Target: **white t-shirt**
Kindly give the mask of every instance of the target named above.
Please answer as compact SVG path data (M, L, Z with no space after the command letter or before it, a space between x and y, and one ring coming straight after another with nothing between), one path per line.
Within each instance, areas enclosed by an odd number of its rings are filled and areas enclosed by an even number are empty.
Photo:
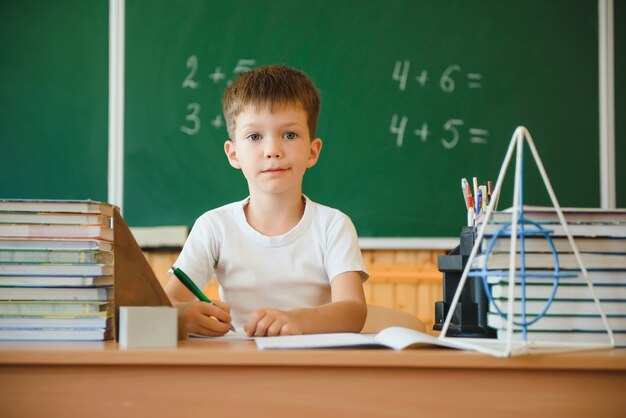
M296 308L320 306L331 301L330 284L333 278L344 272L357 271L365 281L368 277L359 246L356 231L350 219L340 211L313 202L305 196L305 208L302 220L292 229L281 236L266 236L253 229L247 222L243 209L249 198L207 212L197 219L175 265L183 270L202 290L214 273L218 281L220 298L231 305L231 314L234 326L238 328L244 324L254 310L265 307L287 310Z

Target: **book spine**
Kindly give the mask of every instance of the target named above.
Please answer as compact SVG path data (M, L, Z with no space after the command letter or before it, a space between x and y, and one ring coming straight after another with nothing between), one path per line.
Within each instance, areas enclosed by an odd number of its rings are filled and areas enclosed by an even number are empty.
M38 288L0 288L0 300L41 301L111 301L113 292L111 287L101 288L43 288L36 290Z
M7 263L69 263L92 264L109 264L113 263L113 252L89 251L4 251L0 250L0 262Z
M529 326L529 330L534 331L572 331L576 330L597 331L601 331L606 330L604 323L599 315L591 316L545 316L541 318L536 322ZM626 316L611 316L607 318L611 330L617 330L626 331ZM490 327L500 330L506 329L507 326L506 319L498 315L492 314L488 314L488 323ZM514 324L514 330L522 330L521 317L516 316L514 320L517 324Z
M28 315L37 314L41 315L64 314L89 314L103 312L112 313L113 305L108 302L82 302L78 303L68 302L6 302L0 301L0 314L5 315Z
M556 332L550 331L546 332L538 331L530 331L526 334L529 340L539 342L557 342L580 343L610 343L607 331L572 331ZM626 348L626 332L614 332L613 334L617 348ZM497 338L504 341L507 337L507 330L497 330ZM519 341L523 338L521 331L514 331L513 340Z
M554 296L559 299L593 299L590 288L585 284L579 285L559 285ZM626 302L626 282L622 285L606 286L594 285L594 289L598 297L602 299L623 300ZM548 285L532 285L528 284L525 290L525 297L531 299L541 299L545 300L549 298L552 292L552 286ZM493 285L491 288L491 293L494 298L508 298L509 285ZM521 298L522 291L520 286L516 286L514 292L515 298Z
M577 301L570 301L554 300L546 313L550 315L593 315L601 313L593 300ZM602 308L605 314L610 315L623 315L626 311L626 302L602 301L601 299ZM534 300L530 301L526 301L526 315L537 315L541 313L547 304L547 301L541 301ZM489 303L489 313L498 313L496 306L504 313L508 313L508 302L505 300L495 300ZM521 301L515 300L513 309L516 314L521 313L522 305Z

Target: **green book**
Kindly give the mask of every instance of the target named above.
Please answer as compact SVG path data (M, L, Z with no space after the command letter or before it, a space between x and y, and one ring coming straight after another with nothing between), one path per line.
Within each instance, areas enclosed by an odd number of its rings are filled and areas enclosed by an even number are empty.
M0 223L15 224L63 224L94 225L111 226L111 217L98 214L59 213L45 212L0 212Z
M53 238L26 238L4 237L0 237L0 249L7 250L51 250L84 251L94 251L96 250L109 252L113 250L113 242L91 239L75 239Z
M76 264L28 263L14 264L0 263L0 276L19 275L42 276L48 275L59 276L100 276L113 275L114 269L113 265L109 264Z
M93 286L112 286L114 283L114 276L20 276L14 275L12 276L0 276L0 287L70 287Z
M105 328L110 326L113 318L109 316L97 316L67 316L63 317L59 316L0 316L0 332L6 329L59 328L71 328L75 329L90 328Z
M63 341L98 341L111 339L114 331L110 328L88 328L84 329L78 328L74 329L60 328L44 328L42 329L0 329L0 341L20 340L41 341L52 341L56 340Z
M0 211L13 212L50 212L94 214L101 214L107 216L112 216L114 206L108 203L89 200L42 200L20 199L0 199Z
M580 280L575 283L560 283L556 290L555 299L592 299L593 297L589 286ZM594 284L593 288L598 298L602 299L621 300L626 301L626 283L621 284ZM544 280L544 284L527 283L525 287L525 297L529 299L548 299L552 293L553 287L549 280ZM491 293L494 298L508 298L509 288L508 283L500 283L491 286ZM521 285L516 285L514 291L514 298L521 298Z
M4 250L0 249L0 263L76 263L99 264L113 264L113 252L95 251L78 251L56 250Z
M7 300L16 301L20 300L53 301L110 301L113 297L113 287L105 287L101 288L93 287L65 288L42 288L2 287L0 290L0 300Z
M113 310L113 305L109 302L94 302L54 301L16 301L0 300L0 315L87 315L100 314L104 313L108 315L112 314Z
M527 328L532 331L602 331L606 329L600 315L546 315L542 317L536 322ZM626 315L611 315L606 318L612 330L626 331ZM507 324L507 320L499 315L490 313L487 318L488 326L500 330L506 330ZM520 324L522 319L520 315L515 315L514 321ZM514 324L514 329L521 330L521 326ZM526 319L529 320L533 319L533 316Z
M531 331L527 332L527 340L537 342L564 343L583 343L596 344L609 343L609 335L604 329L603 331L563 331L559 332L553 331ZM626 348L626 331L613 332L616 348ZM507 340L507 330L499 330L496 337L500 340ZM513 341L523 341L522 331L514 331L513 336Z

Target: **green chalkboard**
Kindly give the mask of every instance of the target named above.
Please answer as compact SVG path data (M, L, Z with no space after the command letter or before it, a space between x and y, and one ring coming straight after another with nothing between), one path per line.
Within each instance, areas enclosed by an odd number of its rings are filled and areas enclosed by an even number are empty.
M204 211L247 196L242 174L229 166L222 151L227 135L221 116L221 95L228 81L246 68L280 62L304 70L319 88L323 99L318 134L325 142L320 161L305 177L304 191L315 201L341 209L352 218L361 237L432 237L457 235L465 218L459 179L476 175L480 180L495 179L515 126L526 125L532 134L562 206L599 206L598 95L598 21L597 1L513 1L379 1L337 0L332 2L279 0L268 2L248 0L170 2L166 1L128 0L127 5L126 137L125 160L125 215L132 226L190 224ZM549 200L532 165L526 169L526 203L548 204ZM511 187L507 187L500 202L510 204Z
M361 236L392 237L456 236L464 218L459 186L460 177L494 178L514 128L520 124L529 126L562 205L599 206L597 1L488 0L456 1L303 1L202 0L170 1L126 0L126 72L125 215L132 226L191 224L203 211L246 196L242 175L227 164L221 148L227 132L220 124L220 100L225 84L243 69L280 62L305 70L321 90L323 103L318 134L325 141L321 161L305 177L305 191L313 200L342 209L353 218ZM108 38L108 2L104 0L18 0L0 2L0 198L86 198L105 200L107 195ZM615 80L617 205L626 206L626 176L622 157L626 149L626 91L623 76L626 66L625 3L615 1ZM549 203L529 166L526 199L530 203ZM502 196L507 205L511 187ZM188 79L199 84L190 89Z
M108 1L63 0L47 1L0 1L0 196L4 198L41 198L106 200L107 196L108 16Z

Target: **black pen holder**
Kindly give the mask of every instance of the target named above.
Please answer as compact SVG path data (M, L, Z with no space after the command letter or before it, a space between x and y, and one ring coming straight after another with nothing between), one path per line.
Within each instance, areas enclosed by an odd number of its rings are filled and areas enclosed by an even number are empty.
M480 278L468 277L462 290L460 298L456 306L446 335L450 337L496 338L496 331L487 326L488 301ZM470 254L475 241L475 229L471 227L463 227L460 237L460 244L448 254L438 257L438 270L443 273L443 301L435 302L435 322L433 329L437 331L441 331Z

